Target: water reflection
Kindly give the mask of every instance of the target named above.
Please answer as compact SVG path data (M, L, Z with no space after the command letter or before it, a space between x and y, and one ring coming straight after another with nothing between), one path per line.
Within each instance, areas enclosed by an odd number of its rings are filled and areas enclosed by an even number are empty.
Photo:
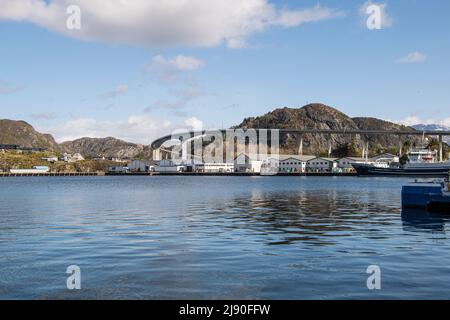
M298 192L254 192L249 195L236 196L226 201L218 201L206 206L213 208L207 212L210 216L210 223L216 223L218 227L228 230L241 230L251 233L263 235L267 245L281 245L292 244L300 241L306 244L320 246L335 245L341 237L350 237L356 233L364 233L367 238L382 239L390 236L382 231L382 227L390 224L398 217L399 209L374 200L368 201L366 197L335 190L303 190ZM192 215L198 214L198 208L206 205L197 204L188 208L188 212Z
M445 225L446 221L450 219L450 215L447 213L433 212L429 212L423 209L403 208L401 218L402 216L403 229L404 231L421 232L431 232L436 233L445 234Z

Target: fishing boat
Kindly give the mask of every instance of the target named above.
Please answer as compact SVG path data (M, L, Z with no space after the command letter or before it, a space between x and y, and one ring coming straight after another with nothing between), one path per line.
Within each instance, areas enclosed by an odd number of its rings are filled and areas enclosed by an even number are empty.
M398 163L380 163L356 162L351 164L359 176L397 176L416 177L443 178L447 177L450 170L450 162L435 162L436 153L427 149L422 148L411 151L408 155L409 161L402 166Z

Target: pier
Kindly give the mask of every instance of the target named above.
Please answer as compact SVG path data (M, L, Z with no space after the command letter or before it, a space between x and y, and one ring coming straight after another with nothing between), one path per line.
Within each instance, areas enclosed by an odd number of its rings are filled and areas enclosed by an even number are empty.
M37 177L50 176L54 177L63 176L103 176L106 174L102 172L53 172L31 173L16 173L4 172L0 172L0 177L32 177L30 176Z

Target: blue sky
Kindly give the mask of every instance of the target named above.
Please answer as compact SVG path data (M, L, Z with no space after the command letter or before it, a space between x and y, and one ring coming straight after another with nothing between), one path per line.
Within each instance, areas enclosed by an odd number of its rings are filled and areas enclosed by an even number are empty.
M383 27L377 31L366 28L367 16L360 10L370 4L364 1L316 1L232 0L193 0L186 6L184 1L170 0L170 8L160 5L162 1L135 1L130 8L116 7L117 1L88 1L71 1L81 8L81 30L69 30L65 27L67 1L19 0L0 0L0 35L1 39L0 80L0 118L20 119L28 121L38 129L53 134L59 141L86 136L114 136L135 142L146 143L175 129L202 126L208 128L228 127L240 123L244 117L260 115L282 106L299 107L311 102L321 102L337 108L350 116L372 116L411 124L418 122L450 124L450 21L447 17L450 12L450 2L442 0L438 1L401 0L371 3L383 7Z

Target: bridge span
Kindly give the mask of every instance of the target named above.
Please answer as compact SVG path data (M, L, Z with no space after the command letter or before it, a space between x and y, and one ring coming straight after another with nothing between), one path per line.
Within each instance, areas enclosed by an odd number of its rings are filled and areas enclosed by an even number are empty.
M443 158L443 136L450 136L450 131L434 131L428 130L420 131L412 129L410 130L357 130L335 129L271 129L255 128L257 133L261 130L265 130L270 136L270 132L274 130L280 134L293 134L301 137L302 134L317 134L340 135L386 135L409 136L437 136L439 141L439 154L441 162ZM157 139L152 142L151 146L155 157L155 152L160 152L161 147L165 142L173 140L183 140L183 137L190 137L187 139L191 139L197 136L202 136L210 134L213 135L220 131L224 137L227 132L232 132L236 129L221 129L219 130L204 130L184 132L176 133L164 136Z

